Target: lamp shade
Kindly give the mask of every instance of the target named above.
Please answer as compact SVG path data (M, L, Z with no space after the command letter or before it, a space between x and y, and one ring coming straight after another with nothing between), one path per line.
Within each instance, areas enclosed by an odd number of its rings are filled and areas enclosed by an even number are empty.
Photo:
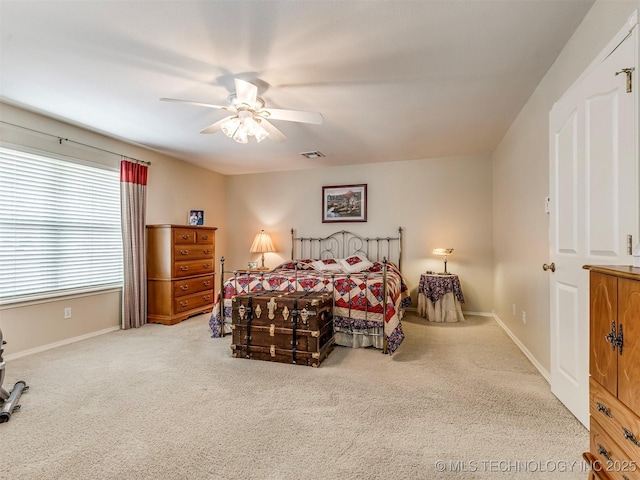
M443 274L450 274L447 270L447 257L452 254L453 250L453 248L437 248L432 251L433 255L443 256L444 258L444 270Z
M275 250L273 244L269 235L262 230L261 232L257 234L250 249L250 253L257 253L274 252Z

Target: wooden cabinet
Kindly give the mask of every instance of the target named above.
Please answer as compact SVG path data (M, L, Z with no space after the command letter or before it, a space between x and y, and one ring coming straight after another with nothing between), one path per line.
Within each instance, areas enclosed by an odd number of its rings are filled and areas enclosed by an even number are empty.
M590 452L585 453L585 457L594 464L593 478L629 480L640 479L640 268L621 266L585 266L590 272L590 346L589 350L590 376Z
M148 322L173 325L191 316L212 310L214 300L215 248L215 228L211 227L172 225L147 225L147 269L148 291Z

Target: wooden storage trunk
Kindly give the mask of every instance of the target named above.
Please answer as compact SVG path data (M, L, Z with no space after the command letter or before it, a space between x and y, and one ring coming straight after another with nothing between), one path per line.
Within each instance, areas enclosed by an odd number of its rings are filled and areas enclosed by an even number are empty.
M232 317L233 342L231 346L234 357L238 357L297 364L318 367L333 349L333 335L332 296L326 293L312 292L294 292L261 291L239 295L233 298Z

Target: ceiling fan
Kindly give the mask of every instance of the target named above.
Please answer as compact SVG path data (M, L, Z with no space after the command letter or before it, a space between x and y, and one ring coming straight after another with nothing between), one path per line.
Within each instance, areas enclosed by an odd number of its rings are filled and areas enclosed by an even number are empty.
M227 111L232 114L203 129L200 133L207 134L215 133L219 130L239 143L247 143L249 137L253 136L259 142L269 136L274 142L282 142L287 138L283 133L267 120L280 120L321 125L324 117L319 113L271 108L266 108L264 100L257 96L258 89L255 85L246 81L236 78L235 83L236 92L227 98L228 105L217 105L186 100L167 98L160 98L161 101L178 102Z

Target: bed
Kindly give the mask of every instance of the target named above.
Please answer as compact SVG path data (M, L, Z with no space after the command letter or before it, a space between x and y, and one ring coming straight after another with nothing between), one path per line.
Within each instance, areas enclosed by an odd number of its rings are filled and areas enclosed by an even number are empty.
M235 295L262 290L275 290L279 291L302 290L333 292L334 334L336 344L353 348L372 347L380 349L384 353L393 354L401 344L404 338L401 321L406 307L411 304L408 288L401 272L402 248L402 227L396 237L362 237L344 230L336 232L326 237L299 237L291 228L291 259L268 272L227 271L224 267L224 256L221 260L221 283L209 324L214 337L222 337L231 331L231 311L232 299Z

